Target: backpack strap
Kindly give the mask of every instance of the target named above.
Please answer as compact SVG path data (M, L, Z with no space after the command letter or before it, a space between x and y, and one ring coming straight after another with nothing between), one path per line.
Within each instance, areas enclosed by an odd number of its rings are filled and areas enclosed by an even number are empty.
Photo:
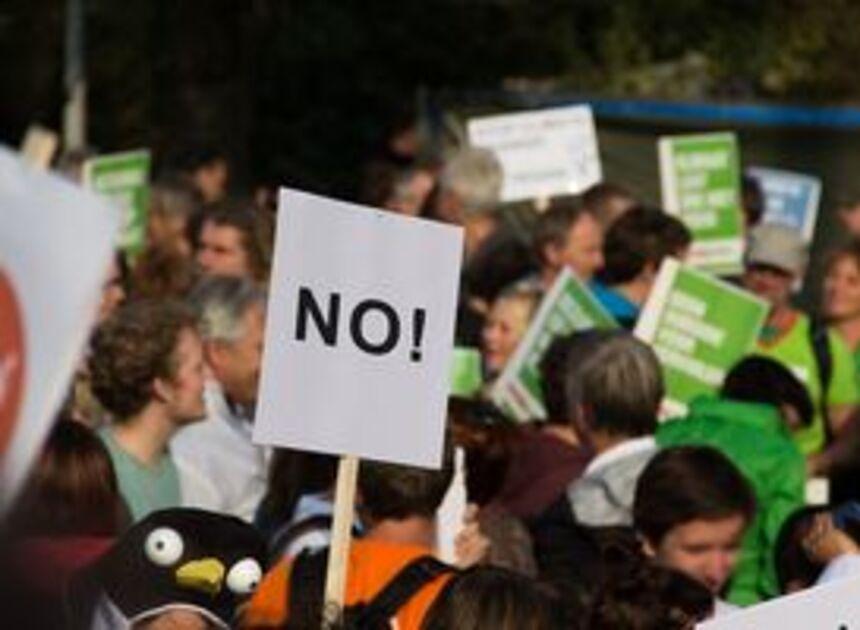
M383 626L415 595L425 586L441 575L447 573L454 573L458 571L455 567L442 562L428 554L415 559L401 569L369 603L361 608L355 620L357 628L374 628Z
M319 514L310 516L296 522L290 523L280 529L272 536L270 544L270 552L273 559L279 559L294 542L301 537L309 533L316 531L330 531L332 526L333 520L333 515Z
M285 628L299 628L322 627L323 591L328 562L328 547L319 549L302 551L291 563L289 588L285 595L290 618Z
M821 391L821 396L819 404L819 411L823 419L827 441L830 442L832 438L830 427L828 408L828 394L833 375L833 356L828 329L822 319L813 316L810 320L809 331L809 340L816 363Z

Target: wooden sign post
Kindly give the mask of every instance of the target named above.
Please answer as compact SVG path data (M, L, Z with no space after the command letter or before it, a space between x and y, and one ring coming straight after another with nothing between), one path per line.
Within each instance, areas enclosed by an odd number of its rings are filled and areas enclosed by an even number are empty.
M351 540L351 533L354 517L354 510L359 462L357 457L348 455L340 457L336 485L332 532L325 587L323 619L330 623L338 619L344 606L348 560Z

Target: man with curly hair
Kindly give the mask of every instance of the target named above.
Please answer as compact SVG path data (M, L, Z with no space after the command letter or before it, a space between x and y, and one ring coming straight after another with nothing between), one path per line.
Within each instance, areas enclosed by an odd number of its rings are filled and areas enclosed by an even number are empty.
M167 447L172 436L182 427L202 419L206 413L203 398L204 369L201 339L196 331L194 315L182 305L174 302L141 301L127 305L116 312L99 327L94 336L90 361L94 393L114 419L100 434L111 456L117 475L121 492L136 522L154 510L182 505L179 473Z

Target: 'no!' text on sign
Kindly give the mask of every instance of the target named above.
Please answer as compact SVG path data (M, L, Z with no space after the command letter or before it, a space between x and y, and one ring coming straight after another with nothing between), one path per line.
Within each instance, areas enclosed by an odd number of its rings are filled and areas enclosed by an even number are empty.
M441 460L462 248L462 229L402 216L285 189L280 192L275 261L271 283L260 394L254 437L257 442L295 448L428 467L439 467Z

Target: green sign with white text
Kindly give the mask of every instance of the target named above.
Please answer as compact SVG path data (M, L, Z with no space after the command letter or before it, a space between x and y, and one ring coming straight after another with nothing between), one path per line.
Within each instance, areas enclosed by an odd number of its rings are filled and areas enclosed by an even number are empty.
M660 359L663 369L666 391L663 415L681 415L687 404L699 395L715 393L721 386L727 372L739 360L753 350L768 311L767 304L755 296L699 270L682 265L674 259L666 259L661 267L653 289L638 321L634 334L651 345Z
M148 150L139 150L95 157L87 161L84 166L84 182L87 187L109 198L123 212L123 227L120 238L119 247L133 256L141 252L145 244L149 197L149 183L151 164L151 157Z
M744 247L743 216L741 209L741 180L739 151L736 136L731 133L713 133L659 138L658 148L660 165L662 200L665 210L679 217L692 233L693 241L688 260L694 266L718 275L731 275L740 272Z
M526 333L492 389L492 400L515 420L524 421L546 418L540 377L539 364L554 338L576 331L597 328L616 328L617 324L585 286L568 270L564 268L544 298Z

